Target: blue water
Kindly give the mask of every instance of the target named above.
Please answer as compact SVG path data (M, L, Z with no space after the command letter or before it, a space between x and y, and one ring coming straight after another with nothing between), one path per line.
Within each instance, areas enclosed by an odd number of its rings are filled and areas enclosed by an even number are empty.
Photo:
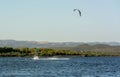
M73 57L67 60L68 59L63 60L65 59L59 60L60 59L55 60L51 60L43 59L42 58L39 60L34 60L31 58L13 58L7 57L9 58L0 58L0 77L120 77L120 57Z

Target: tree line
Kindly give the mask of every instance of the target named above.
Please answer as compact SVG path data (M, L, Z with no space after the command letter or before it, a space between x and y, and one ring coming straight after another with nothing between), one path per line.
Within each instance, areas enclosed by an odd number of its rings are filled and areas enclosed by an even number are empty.
M37 48L39 51L38 52L38 56L83 56L87 57L88 56L120 56L120 52L112 53L114 52L104 52L90 51L81 51L77 52L79 51L75 51L62 49L57 50L59 49L44 48ZM30 57L34 56L36 52L36 48L18 48L6 47L0 47L0 57Z

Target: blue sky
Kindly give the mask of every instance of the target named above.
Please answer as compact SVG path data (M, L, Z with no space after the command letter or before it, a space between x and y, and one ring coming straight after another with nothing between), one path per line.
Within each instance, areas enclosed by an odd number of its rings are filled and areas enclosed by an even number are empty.
M116 41L120 41L120 0L0 0L0 39L5 39L24 40L41 41L60 42L79 42L85 42L98 41L103 42ZM80 9L82 13L82 15L80 18L77 12L73 12L73 8L74 10L75 8Z

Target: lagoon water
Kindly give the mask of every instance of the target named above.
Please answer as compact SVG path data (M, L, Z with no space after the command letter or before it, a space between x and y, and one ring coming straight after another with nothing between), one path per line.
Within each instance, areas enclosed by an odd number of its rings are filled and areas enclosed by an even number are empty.
M7 57L5 58L1 57L0 60L0 77L120 77L120 57L72 57L68 59L62 59L48 60L44 58L45 59L40 58L39 60L34 60L31 58L23 58L11 57Z

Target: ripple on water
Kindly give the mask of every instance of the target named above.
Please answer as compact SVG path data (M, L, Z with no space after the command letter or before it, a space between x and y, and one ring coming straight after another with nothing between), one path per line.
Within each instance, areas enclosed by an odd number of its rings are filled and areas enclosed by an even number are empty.
M29 58L0 58L0 77L120 77L120 58L118 57L87 57L73 57L75 58L71 58L68 60L37 60L35 61Z

